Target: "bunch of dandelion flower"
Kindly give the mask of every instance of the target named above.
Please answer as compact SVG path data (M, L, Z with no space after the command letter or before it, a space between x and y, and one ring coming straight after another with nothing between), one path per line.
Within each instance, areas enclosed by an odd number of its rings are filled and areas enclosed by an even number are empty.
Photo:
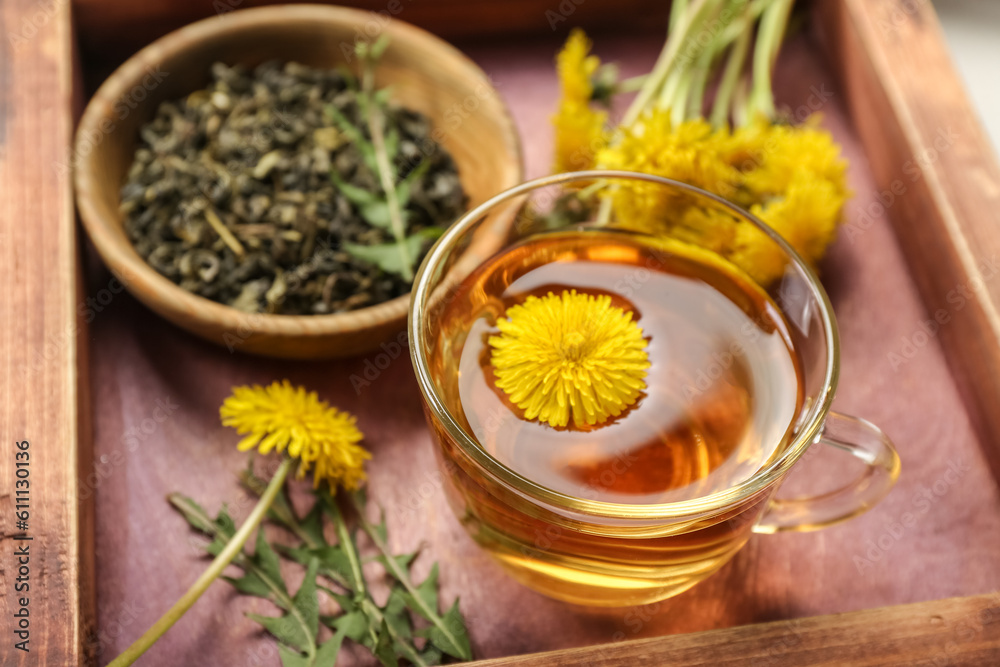
M672 3L669 36L652 71L645 76L637 95L617 126L577 133L574 129L583 119L592 124L596 119L562 112L578 105L580 92L595 94L596 73L607 71L589 51L590 44L582 33L574 32L557 58L563 95L555 120L557 171L592 167L642 172L684 182L720 196L754 214L780 235L814 267L835 237L849 193L846 183L847 163L830 133L820 127L817 114L794 126L775 111L771 75L794 0L764 0L752 4L741 0L676 0ZM737 220L723 210L698 205L693 199L634 184L616 184L606 190L599 220L617 226L679 239L712 250L732 261L763 286L775 280L785 268L781 249L751 223ZM718 84L706 118L706 93L712 80ZM564 156L593 155L593 160L570 162ZM620 91L634 88L634 79L622 82ZM590 87L578 82L590 75Z
M847 162L841 158L839 145L812 120L798 127L769 123L761 119L746 127L713 129L704 119L689 119L674 128L668 112L654 111L640 118L633 127L626 130L617 144L603 148L598 157L602 166L652 174L684 182L718 195L742 207L776 230L807 262L816 265L835 236L849 192L846 183ZM677 238L717 251L765 286L782 274L785 258L779 247L754 225L739 221L723 209L694 205L682 195L671 195L663 188L649 188L645 194L643 183L621 185L610 193L617 226Z
M558 428L569 426L570 420L576 428L595 426L619 415L635 403L646 388L645 379L650 363L642 330L632 318L632 313L613 305L610 296L582 294L573 290L541 297L530 296L521 304L511 306L497 324L499 333L490 337L491 363L497 386L523 411L526 419L534 419Z
M220 408L221 424L233 427L243 438L236 446L242 451L256 449L262 454L281 453L281 463L246 520L208 567L181 598L133 644L110 663L108 667L122 667L132 664L185 613L242 550L249 537L260 525L292 470L297 465L299 478L312 471L315 488L325 481L333 494L338 488L356 490L365 480L364 462L371 456L359 443L363 438L354 417L333 407L302 387L294 387L286 380L263 387L257 385L236 387Z

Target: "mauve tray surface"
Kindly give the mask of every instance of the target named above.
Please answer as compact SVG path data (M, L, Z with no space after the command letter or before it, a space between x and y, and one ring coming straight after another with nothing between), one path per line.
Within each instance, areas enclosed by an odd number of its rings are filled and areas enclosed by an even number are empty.
M549 600L513 582L465 534L445 503L410 363L405 350L358 393L349 378L365 373L366 358L335 362L297 363L253 358L202 342L166 323L123 293L95 314L90 330L90 376L97 472L86 492L95 492L99 659L102 665L128 645L183 593L206 565L186 523L165 501L166 493L178 491L194 497L213 513L225 502L240 521L253 505L235 477L247 459L235 449L236 435L218 423L218 407L234 385L286 379L318 391L321 397L356 414L375 458L369 467L369 497L386 508L392 547L400 552L423 546L415 571L419 580L435 560L441 564L442 601L460 596L476 658L494 657L987 592L1000 588L1000 499L935 336L920 335L927 317L884 213L861 225L859 214L879 199L864 154L846 117L841 93L813 43L801 36L784 50L776 78L779 104L795 109L820 100L825 123L844 147L851 162L850 179L855 196L846 213L853 233L842 233L823 266L823 277L839 319L842 342L841 381L835 408L878 423L896 441L904 466L897 488L878 506L862 517L818 533L757 536L715 576L674 599L645 607L597 611ZM239 595L221 581L139 662L144 665L280 665L274 643L245 613L276 614L270 603ZM522 134L529 177L547 173L550 160L550 117L558 97L552 57L566 33L561 31L546 41L465 46L467 53L484 67L508 102ZM647 72L659 49L655 40L597 38L597 53L620 63L625 75ZM93 296L108 286L110 275L90 254L85 293ZM362 651L351 652L344 664L369 664Z

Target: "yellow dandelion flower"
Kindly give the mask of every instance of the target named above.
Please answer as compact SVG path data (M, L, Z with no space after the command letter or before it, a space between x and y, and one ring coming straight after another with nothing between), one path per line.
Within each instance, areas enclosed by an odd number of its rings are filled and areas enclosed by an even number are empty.
M742 223L732 213L716 208L707 208L701 205L690 205L682 209L675 224L670 230L670 236L695 246L723 255L733 246L738 228Z
M781 198L764 204L755 204L750 210L784 238L806 261L815 266L835 236L844 200L834 184L801 173L792 180ZM784 269L784 256L777 246L755 227L747 223L742 223L738 226L730 257L733 263L741 267L760 284L766 285L780 277Z
M726 197L730 195L731 184L739 177L736 169L719 157L720 147L727 137L724 130L716 130L704 119L693 119L675 125L671 120L669 111L656 110L643 115L634 125L624 128L619 141L599 152L598 161L601 167L644 172L684 182Z
M728 198L732 197L740 172L719 157L719 144L726 139L724 131L715 131L705 119L694 119L675 125L671 120L669 112L657 110L644 115L632 127L624 128L619 140L600 151L597 159L600 167L636 171L669 178L693 185ZM690 197L655 186L638 182L623 183L615 188L612 195L616 217L622 226L640 231L669 230L677 223L679 212L690 205Z
M842 157L840 148L830 133L819 127L819 116L814 115L803 124L796 126L770 124L764 118L733 132L725 158L737 167L741 174L741 185L758 202L784 193L791 187L793 179L804 173L816 180L829 183L840 198L846 199L849 195L846 179L847 161Z
M727 159L741 162L738 166L741 175L738 188L742 195L733 200L747 208L776 231L814 267L835 237L844 204L850 195L846 180L847 161L842 157L840 148L829 133L818 126L819 116L814 116L800 126L775 125L761 119L733 132ZM783 253L751 224L741 224L729 254L732 261L743 268L758 282L765 285L780 277L784 269Z
M493 348L491 359L497 386L524 412L527 419L537 419L556 427L567 427L571 418L576 427L598 424L620 414L635 402L646 387L644 379L650 365L642 330L632 319L632 314L612 305L611 296L580 294L573 290L541 297L528 297L523 304L510 307L497 325L500 333L489 338L489 345Z
M574 29L563 48L557 56L557 66L562 94L558 112L551 118L555 129L555 167L556 172L586 169L594 167L596 154L607 142L605 135L605 126L608 116L607 112L591 109L590 102L593 92L592 77L600 65L600 60L595 56L589 55L591 44L581 29Z
M593 91L592 77L600 65L599 58L589 54L591 47L591 42L581 29L577 28L572 30L566 43L556 58L557 68L563 99L585 103L590 101Z
M607 119L607 112L595 110L585 103L564 100L560 105L558 112L552 117L555 130L555 163L553 168L557 172L589 169L594 167L597 154L607 143L605 127Z
M372 457L370 453L358 444L363 438L354 416L338 410L319 400L315 392L307 392L303 387L294 387L287 380L266 386L236 387L220 408L222 425L234 427L244 438L236 445L242 452L256 448L263 455L275 450L299 461L298 476L302 477L315 465L313 486L318 487L322 480L327 480L332 490L339 486L349 490L357 489L365 479L364 462Z

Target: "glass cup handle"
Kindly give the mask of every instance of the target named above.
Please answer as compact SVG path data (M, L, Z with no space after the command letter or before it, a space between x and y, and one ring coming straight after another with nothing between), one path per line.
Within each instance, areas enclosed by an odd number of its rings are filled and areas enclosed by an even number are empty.
M866 464L866 469L859 477L841 488L818 496L787 499L773 499L762 518L754 528L754 532L766 534L788 531L808 531L820 529L854 517L866 511L880 501L894 485L900 470L900 461L893 443L878 427L865 420L832 412L827 417L820 443L855 456Z

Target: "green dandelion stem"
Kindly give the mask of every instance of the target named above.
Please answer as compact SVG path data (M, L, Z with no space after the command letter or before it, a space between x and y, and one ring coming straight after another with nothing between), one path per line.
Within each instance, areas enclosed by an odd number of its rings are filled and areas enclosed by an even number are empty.
M773 93L772 74L785 33L794 0L776 0L763 11L759 24L757 40L753 56L753 82L748 104L748 115L751 121L755 115L762 114L772 120L776 113Z
M138 639L121 654L109 663L107 667L126 667L132 664L178 621L242 550L250 535L257 529L284 483L295 461L286 457L245 522L210 565L179 600L165 613Z
M435 608L428 605L425 599L411 579L406 569L400 566L385 541L376 529L365 517L362 506L357 497L352 494L351 498L360 526L383 556L383 561L388 572L402 585L413 601L415 610L437 628L453 647L462 647L463 643L454 630ZM461 657L464 660L472 660L471 652L466 648Z
M663 49L649 77L626 112L622 122L623 126L629 126L637 120L650 102L654 99L666 79L677 64L682 48L694 26L699 26L713 5L709 0L694 0L678 20L676 28L677 34L676 38L667 39Z
M728 56L718 88L711 113L711 122L714 127L718 128L728 124L734 96L749 50L752 36L750 30L744 30L736 40Z

